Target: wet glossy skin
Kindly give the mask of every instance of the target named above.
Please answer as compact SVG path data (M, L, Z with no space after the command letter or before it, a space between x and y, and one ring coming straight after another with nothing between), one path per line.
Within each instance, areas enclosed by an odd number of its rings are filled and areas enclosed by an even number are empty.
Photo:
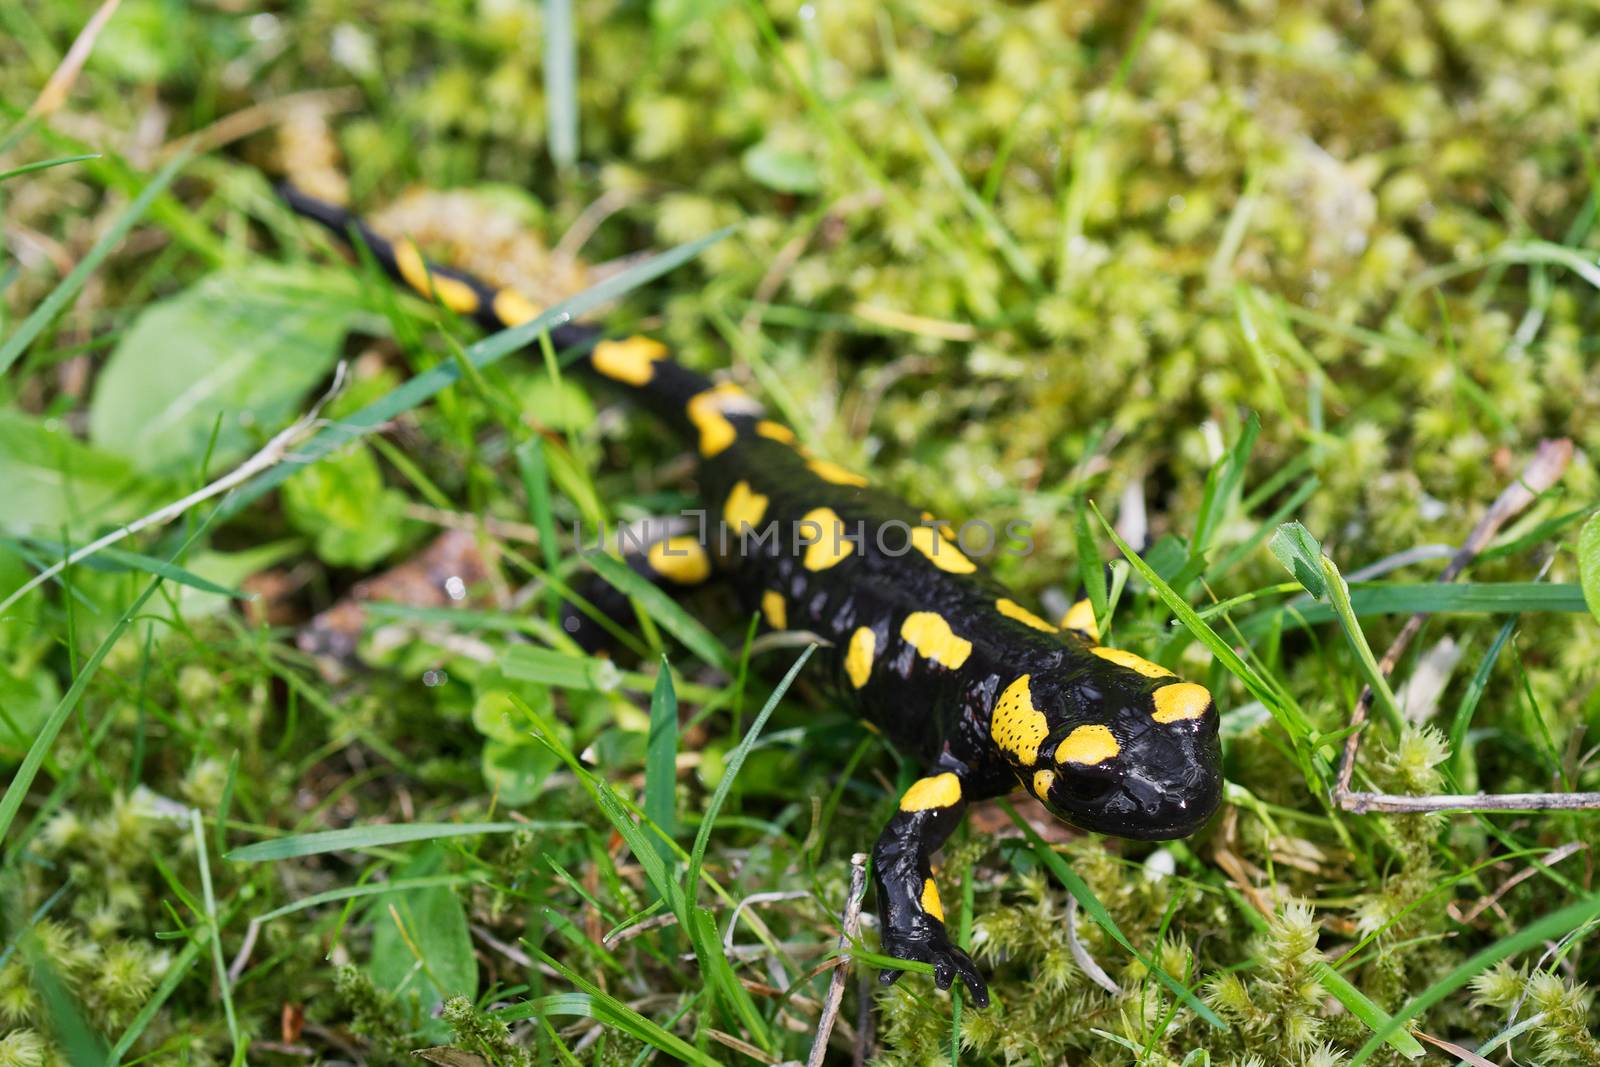
M1036 616L911 505L870 486L863 477L811 456L737 387L716 384L670 360L666 348L643 337L601 341L598 328L576 325L554 331L557 348L591 346L589 369L627 390L685 434L700 455L708 537L673 538L632 562L635 569L669 586L697 584L715 575L731 579L748 610L760 612L769 628L811 631L830 642L822 655L841 699L923 763L927 773L905 793L873 851L885 953L931 963L940 989L962 977L982 1007L987 989L973 962L948 939L930 860L974 800L1006 794L1021 786L1057 816L1086 830L1139 839L1184 837L1201 827L1217 806L1221 784L1216 712L1206 690L1128 652L1097 647L1094 619L1080 603L1059 627ZM496 292L463 274L424 265L413 249L360 233L378 261L407 284L496 330L538 313L513 293ZM342 234L353 222L344 212L289 192L291 205ZM739 540L745 527L767 534L765 540Z

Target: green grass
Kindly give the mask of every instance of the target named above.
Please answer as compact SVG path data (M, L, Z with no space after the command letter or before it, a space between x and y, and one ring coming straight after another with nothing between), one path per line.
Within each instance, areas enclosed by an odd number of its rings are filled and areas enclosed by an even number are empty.
M1594 813L1351 816L1330 802L1350 707L1407 615L1434 612L1373 711L1354 787L1402 793L1600 789L1600 628L1597 188L1592 144L1595 14L1551 3L1261 10L1218 4L958 5L458 3L375 10L342 1L257 11L122 0L59 112L27 114L97 3L0 4L0 601L77 548L231 472L346 375L314 425L240 486L70 567L0 608L0 1063L413 1061L412 1050L446 1045L494 1065L803 1062L837 954L854 967L828 1063L848 1062L867 998L877 1063L1237 1065L1407 1063L1439 1038L1501 1062L1597 1063ZM952 927L993 980L989 1011L934 990L923 965L881 990L875 928L838 949L852 853L866 850L918 768L833 705L802 649L751 642L751 622L715 593L674 601L572 540L572 527L673 512L696 502L683 448L648 418L566 372L543 327L603 308L620 329L647 328L698 369L728 370L792 422L804 442L946 517L1028 522L1034 551L994 562L1030 606L1089 594L1106 637L1211 687L1222 710L1229 793L1220 817L1193 840L1154 846L1060 833L1031 803L985 807L949 843L938 876ZM550 312L493 338L395 289L287 215L269 187L284 160L297 182L347 175L353 202L376 212L411 186L473 197L409 217L438 255L531 289L561 269L548 253L577 225L585 264L646 256L535 294ZM356 581L416 557L448 524L469 530L486 574L462 602L373 604L353 664L335 675L297 640ZM1391 569L1400 552L1459 542L1544 437L1567 434L1579 448L1568 471L1449 586L1437 552ZM637 605L611 659L582 654L552 611L592 569ZM279 100L330 87L351 93L333 114L287 122ZM1429 708L1407 700L1447 637L1460 650ZM1124 992L1107 994L1074 963L1065 915L1071 897L1078 940Z

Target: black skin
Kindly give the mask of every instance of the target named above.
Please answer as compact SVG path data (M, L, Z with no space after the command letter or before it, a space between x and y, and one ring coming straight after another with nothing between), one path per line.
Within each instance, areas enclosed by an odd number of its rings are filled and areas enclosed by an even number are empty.
M1216 710L1203 690L1135 657L1129 665L1095 654L1091 620L1071 630L999 610L1018 600L910 504L812 459L748 397L684 367L660 353L629 380L589 351L603 337L597 327L570 323L551 331L556 348L581 350L592 371L622 386L697 444L711 572L733 582L746 608L787 629L810 631L829 642L820 656L842 704L853 708L927 769L882 832L872 854L885 954L932 964L936 986L945 990L959 976L980 1008L988 1003L986 984L970 957L951 942L932 883L932 857L961 821L970 802L1010 794L1020 785L1057 817L1084 830L1144 840L1184 837L1197 831L1217 808L1222 784ZM380 265L403 282L394 247L341 209L284 189L289 205L343 237L363 242ZM464 273L430 265L431 277L463 283L453 288L454 311L494 331L509 326L495 312L497 291ZM738 484L766 499L756 531L775 523L778 536L747 540L722 520ZM1004 692L1025 674L1033 743L1017 744L995 712ZM815 555L809 542L834 540L820 525L797 526L819 507L833 510L849 539L839 552ZM909 615L934 614L958 641L935 649L925 633L902 633ZM634 556L633 568L671 586L702 580L668 566L659 574L643 556ZM873 652L849 669L851 639L861 627L873 631ZM1083 727L1114 744L1057 748ZM1176 716L1155 695L1165 687L1188 697ZM420 285L407 282L425 296L444 296L440 284ZM773 593L781 598L783 619L769 615ZM568 629L592 638L574 612ZM908 545L910 531L921 527L922 548ZM600 607L626 617L619 598ZM702 419L690 418L690 403L698 396ZM886 969L879 978L889 984L903 972ZM974 555L987 541L974 534Z

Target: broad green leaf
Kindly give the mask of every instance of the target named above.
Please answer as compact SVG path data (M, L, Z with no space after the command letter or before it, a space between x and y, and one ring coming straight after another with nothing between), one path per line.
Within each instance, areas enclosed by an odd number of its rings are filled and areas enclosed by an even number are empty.
M299 413L308 392L326 377L336 361L349 322L361 310L346 273L313 268L260 264L213 274L188 289L143 311L122 337L100 376L89 410L89 436L95 445L127 457L140 471L163 475L192 475L205 456L215 426L218 434L211 456L212 470L232 464Z
M815 162L804 154L779 148L764 140L748 148L741 157L742 166L748 176L760 184L780 192L803 194L816 193L821 187L819 170Z
M531 737L524 723L524 718L518 711L509 692L504 689L497 688L482 692L476 698L472 712L472 720L475 728L489 740L514 745L528 739L531 743Z
M385 486L378 462L367 445L359 442L299 472L284 485L283 500L287 516L294 527L314 539L316 555L325 562L339 566L368 567L385 558L400 545L404 531L405 494Z
M546 779L558 764L558 758L547 748L539 744L509 742L491 739L485 743L481 759L481 765L486 787L500 804L518 807L531 803L537 798Z
M501 655L500 668L506 678L519 681L539 683L559 688L583 691L611 692L622 683L622 673L615 663L607 659L562 653L529 645L516 645L505 649Z
M373 928L370 972L380 988L416 996L429 1015L439 1002L456 994L473 998L477 991L477 969L465 912L454 888L439 887L379 896L368 915ZM399 878L415 879L437 874L443 864L443 853L432 845L397 872Z
M594 422L596 415L594 402L581 381L568 377L553 382L548 375L540 373L525 378L517 389L518 397L525 412L535 423L567 435L579 433L588 429Z
M58 538L64 527L77 534L101 525L131 520L160 501L158 488L138 475L124 458L122 450L103 451L80 442L64 425L11 411L0 411L0 484L5 490L4 506L0 508L0 530Z
M1600 511L1596 511L1585 523L1580 532L1578 546L1579 577L1585 601L1591 614L1600 622Z

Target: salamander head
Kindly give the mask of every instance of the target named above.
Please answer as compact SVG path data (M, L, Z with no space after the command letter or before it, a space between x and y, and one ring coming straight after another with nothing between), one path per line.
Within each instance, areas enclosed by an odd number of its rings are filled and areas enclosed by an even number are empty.
M1205 687L1181 681L1156 665L1117 650L1095 649L1094 658L1072 655L1059 669L1020 676L1001 691L991 714L991 733L1026 789L1059 818L1083 829L1127 838L1168 840L1193 834L1209 819L1220 801L1222 778L1217 712Z

